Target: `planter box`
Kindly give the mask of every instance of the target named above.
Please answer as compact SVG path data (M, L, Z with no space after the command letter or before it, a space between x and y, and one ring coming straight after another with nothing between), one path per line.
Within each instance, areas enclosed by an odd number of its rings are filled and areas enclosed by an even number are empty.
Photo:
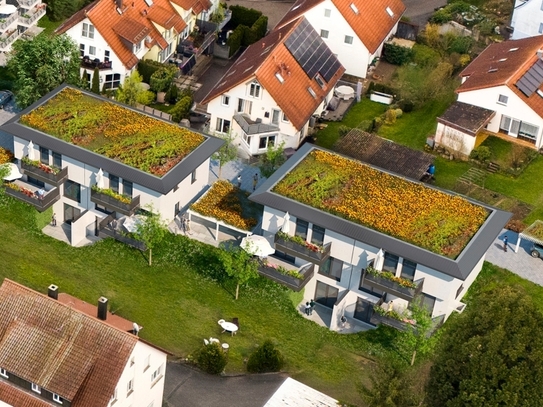
M44 171L38 167L28 164L21 162L21 168L23 173L31 177L41 181L47 184L53 185L56 187L58 187L65 182L68 178L68 167L66 167L59 172L58 174L48 173Z
M276 234L274 239L275 243L275 249L295 257L311 262L320 266L327 260L330 255L331 243L325 244L323 252L315 252L311 250L305 246L282 238L277 234Z
M142 251L146 251L147 249L146 245L142 242L120 234L113 229L109 227L104 227L98 231L98 236L103 238L110 237L116 240Z
M40 212L44 211L50 207L56 202L60 199L60 192L58 188L55 188L47 192L42 200L27 195L20 191L18 191L8 187L5 187L5 194L14 198L29 204L33 206Z
M381 315L375 312L370 319L370 324L378 325L383 324L392 327L401 331L406 331L410 324L406 322L400 321L396 319L387 317L388 316Z
M128 216L132 215L136 209L140 207L140 199L139 195L133 198L131 202L127 204L120 201L106 194L95 191L91 189L91 202L103 206L111 211L115 211Z
M376 288L408 301L412 301L422 290L424 279L420 279L414 283L418 286L415 288L409 288L401 286L399 283L392 281L382 277L373 275L366 272L365 273L364 279Z
M272 267L265 266L264 264L260 263L258 267L259 274L291 289L298 292L303 288L314 275L314 264L309 264L299 269L298 271L303 277L303 279L300 279L280 273L278 270Z
M388 94L373 91L370 96L370 100L375 102L384 104L388 105L392 104L393 100L393 96Z

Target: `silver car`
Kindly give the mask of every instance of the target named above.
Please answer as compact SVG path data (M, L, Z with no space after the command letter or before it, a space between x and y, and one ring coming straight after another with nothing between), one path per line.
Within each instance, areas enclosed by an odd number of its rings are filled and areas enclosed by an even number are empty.
M4 90L0 91L0 109L3 109L5 105L9 103L12 99L13 97L13 93L7 90Z

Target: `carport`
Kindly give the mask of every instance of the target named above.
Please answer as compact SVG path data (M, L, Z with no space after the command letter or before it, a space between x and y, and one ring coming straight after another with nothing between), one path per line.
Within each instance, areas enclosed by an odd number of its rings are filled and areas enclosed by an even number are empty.
M524 239L537 244L543 246L543 221L537 219L536 221L523 231L524 232L519 233L517 241L515 248L515 253L517 253L520 245L521 239Z

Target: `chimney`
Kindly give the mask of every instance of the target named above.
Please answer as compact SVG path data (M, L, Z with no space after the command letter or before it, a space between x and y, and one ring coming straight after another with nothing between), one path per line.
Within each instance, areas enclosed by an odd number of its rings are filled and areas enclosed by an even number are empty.
M108 299L104 297L100 297L98 301L98 307L97 318L105 321L107 319L107 315Z
M51 284L48 288L48 296L53 299L58 300L58 286Z
M123 1L121 0L116 0L116 4L118 8L122 10L123 8Z

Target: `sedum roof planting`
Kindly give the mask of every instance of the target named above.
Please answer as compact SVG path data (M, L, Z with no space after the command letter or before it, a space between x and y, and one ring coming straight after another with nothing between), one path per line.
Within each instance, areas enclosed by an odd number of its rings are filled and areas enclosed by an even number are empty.
M472 203L462 197L450 194L380 171L354 160L321 150L313 150L295 167L278 182L272 190L275 193L391 236L447 257L456 258L483 224L489 213L485 208Z
M122 106L99 99L72 88L65 88L45 103L21 117L20 123L72 144L94 152L154 175L161 177L205 141L204 136L185 128L156 119Z

